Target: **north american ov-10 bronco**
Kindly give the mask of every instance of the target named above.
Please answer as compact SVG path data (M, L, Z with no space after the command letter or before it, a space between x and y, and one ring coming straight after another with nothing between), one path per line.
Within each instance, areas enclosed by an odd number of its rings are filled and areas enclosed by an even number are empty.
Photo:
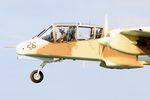
M39 59L43 61L41 65L37 68L39 69L33 71L30 76L31 80L35 83L38 83L42 81L44 76L41 70L42 70L47 63L59 62L60 61L68 59L77 60L83 60L96 61L100 62L100 66L107 68L124 69L138 68L142 68L145 64L149 65L150 63L150 59L143 60L139 59L144 55L148 57L149 59L150 49L150 29L149 27L145 27L126 29L116 29L114 30L108 29L107 23L107 19L105 22L105 26L104 27L96 25L92 25L72 24L53 24L49 27L41 32L30 40L21 43L17 46L16 51L18 58L24 58L28 57L36 59Z
M48 63L56 62L61 61L66 59L81 60L98 60L99 62L99 44L97 40L98 39L102 36L103 28L99 26L91 25L71 24L52 24L52 25L38 34L31 39L22 43L17 46L17 51L18 58L27 58L27 57L39 59L43 61L39 68L31 73L31 80L36 83L40 82L43 78L43 73L42 75L41 69ZM38 72L38 76L37 74Z

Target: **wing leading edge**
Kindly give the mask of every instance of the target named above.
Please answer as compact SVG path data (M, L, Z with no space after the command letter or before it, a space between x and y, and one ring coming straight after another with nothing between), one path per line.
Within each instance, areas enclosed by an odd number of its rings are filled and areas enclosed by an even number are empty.
M145 28L141 28L131 29L120 32L121 34L126 35L140 37L150 37L150 27L143 27Z

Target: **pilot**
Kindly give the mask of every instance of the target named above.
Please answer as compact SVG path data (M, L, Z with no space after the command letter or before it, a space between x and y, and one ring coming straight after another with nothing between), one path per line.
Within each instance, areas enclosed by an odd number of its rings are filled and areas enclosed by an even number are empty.
M61 33L61 36L59 40L65 41L63 40L65 40L66 32L65 34L65 29L63 28L59 28L59 32Z
M64 35L65 33L65 29L63 28L59 28L59 33L60 31L61 35Z
M76 40L75 39L76 27L74 26L69 26L69 29L67 30L66 41Z
M69 28L67 31L66 37L66 41L71 41L72 29L72 27L70 25Z
M71 39L74 40L75 40L76 27L74 26L73 25L72 30Z

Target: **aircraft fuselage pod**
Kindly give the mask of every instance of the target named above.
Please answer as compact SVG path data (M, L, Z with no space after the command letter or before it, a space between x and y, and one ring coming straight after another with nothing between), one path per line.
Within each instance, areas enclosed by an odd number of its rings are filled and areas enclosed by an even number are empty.
M107 32L109 33L106 38L104 35L103 27L94 25L69 24L52 24L52 25L35 36L31 39L27 41L21 43L17 46L16 51L17 54L19 58L26 58L39 59L43 61L39 68L31 73L31 79L34 83L38 83L41 82L44 76L41 70L47 63L55 62L67 59L78 60L82 60L97 61L101 62L100 66L108 68L126 69L133 68L142 68L144 64L150 64L149 61L138 61L137 57L138 54L134 54L134 53L133 49L131 52L130 47L125 50L124 45L123 47L124 44L119 44L119 40L120 38L120 43L127 43L128 43L128 41L125 37L120 34L121 33L120 31L116 33L111 34L110 30ZM140 50L141 46L139 47L135 49L138 53L142 52ZM139 39L135 37L131 37L130 40L135 39L133 40L138 40ZM135 48L137 44L134 45ZM114 35L116 39L113 37ZM125 45L127 48L127 45L125 44ZM118 43L119 45L116 44ZM148 49L147 52L149 51Z
M100 49L99 44L97 40L102 36L103 28L99 26L89 25L70 24L53 24L47 29L46 29L36 36L30 40L20 43L17 47L17 54L19 57L24 56L26 56L34 58L45 59L49 61L50 60L54 58L66 59L83 60L95 60L100 61L99 50Z

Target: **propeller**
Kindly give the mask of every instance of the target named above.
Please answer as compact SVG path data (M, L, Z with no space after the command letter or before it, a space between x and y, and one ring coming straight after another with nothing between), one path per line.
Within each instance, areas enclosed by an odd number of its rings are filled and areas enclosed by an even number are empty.
M104 26L104 38L107 37L108 33L108 17L109 16L105 15L105 19Z
M98 40L98 41L101 45L100 54L102 56L105 46L109 46L109 42L110 38L106 36L108 36L108 18L106 14L105 16L104 29L104 33L103 37Z

